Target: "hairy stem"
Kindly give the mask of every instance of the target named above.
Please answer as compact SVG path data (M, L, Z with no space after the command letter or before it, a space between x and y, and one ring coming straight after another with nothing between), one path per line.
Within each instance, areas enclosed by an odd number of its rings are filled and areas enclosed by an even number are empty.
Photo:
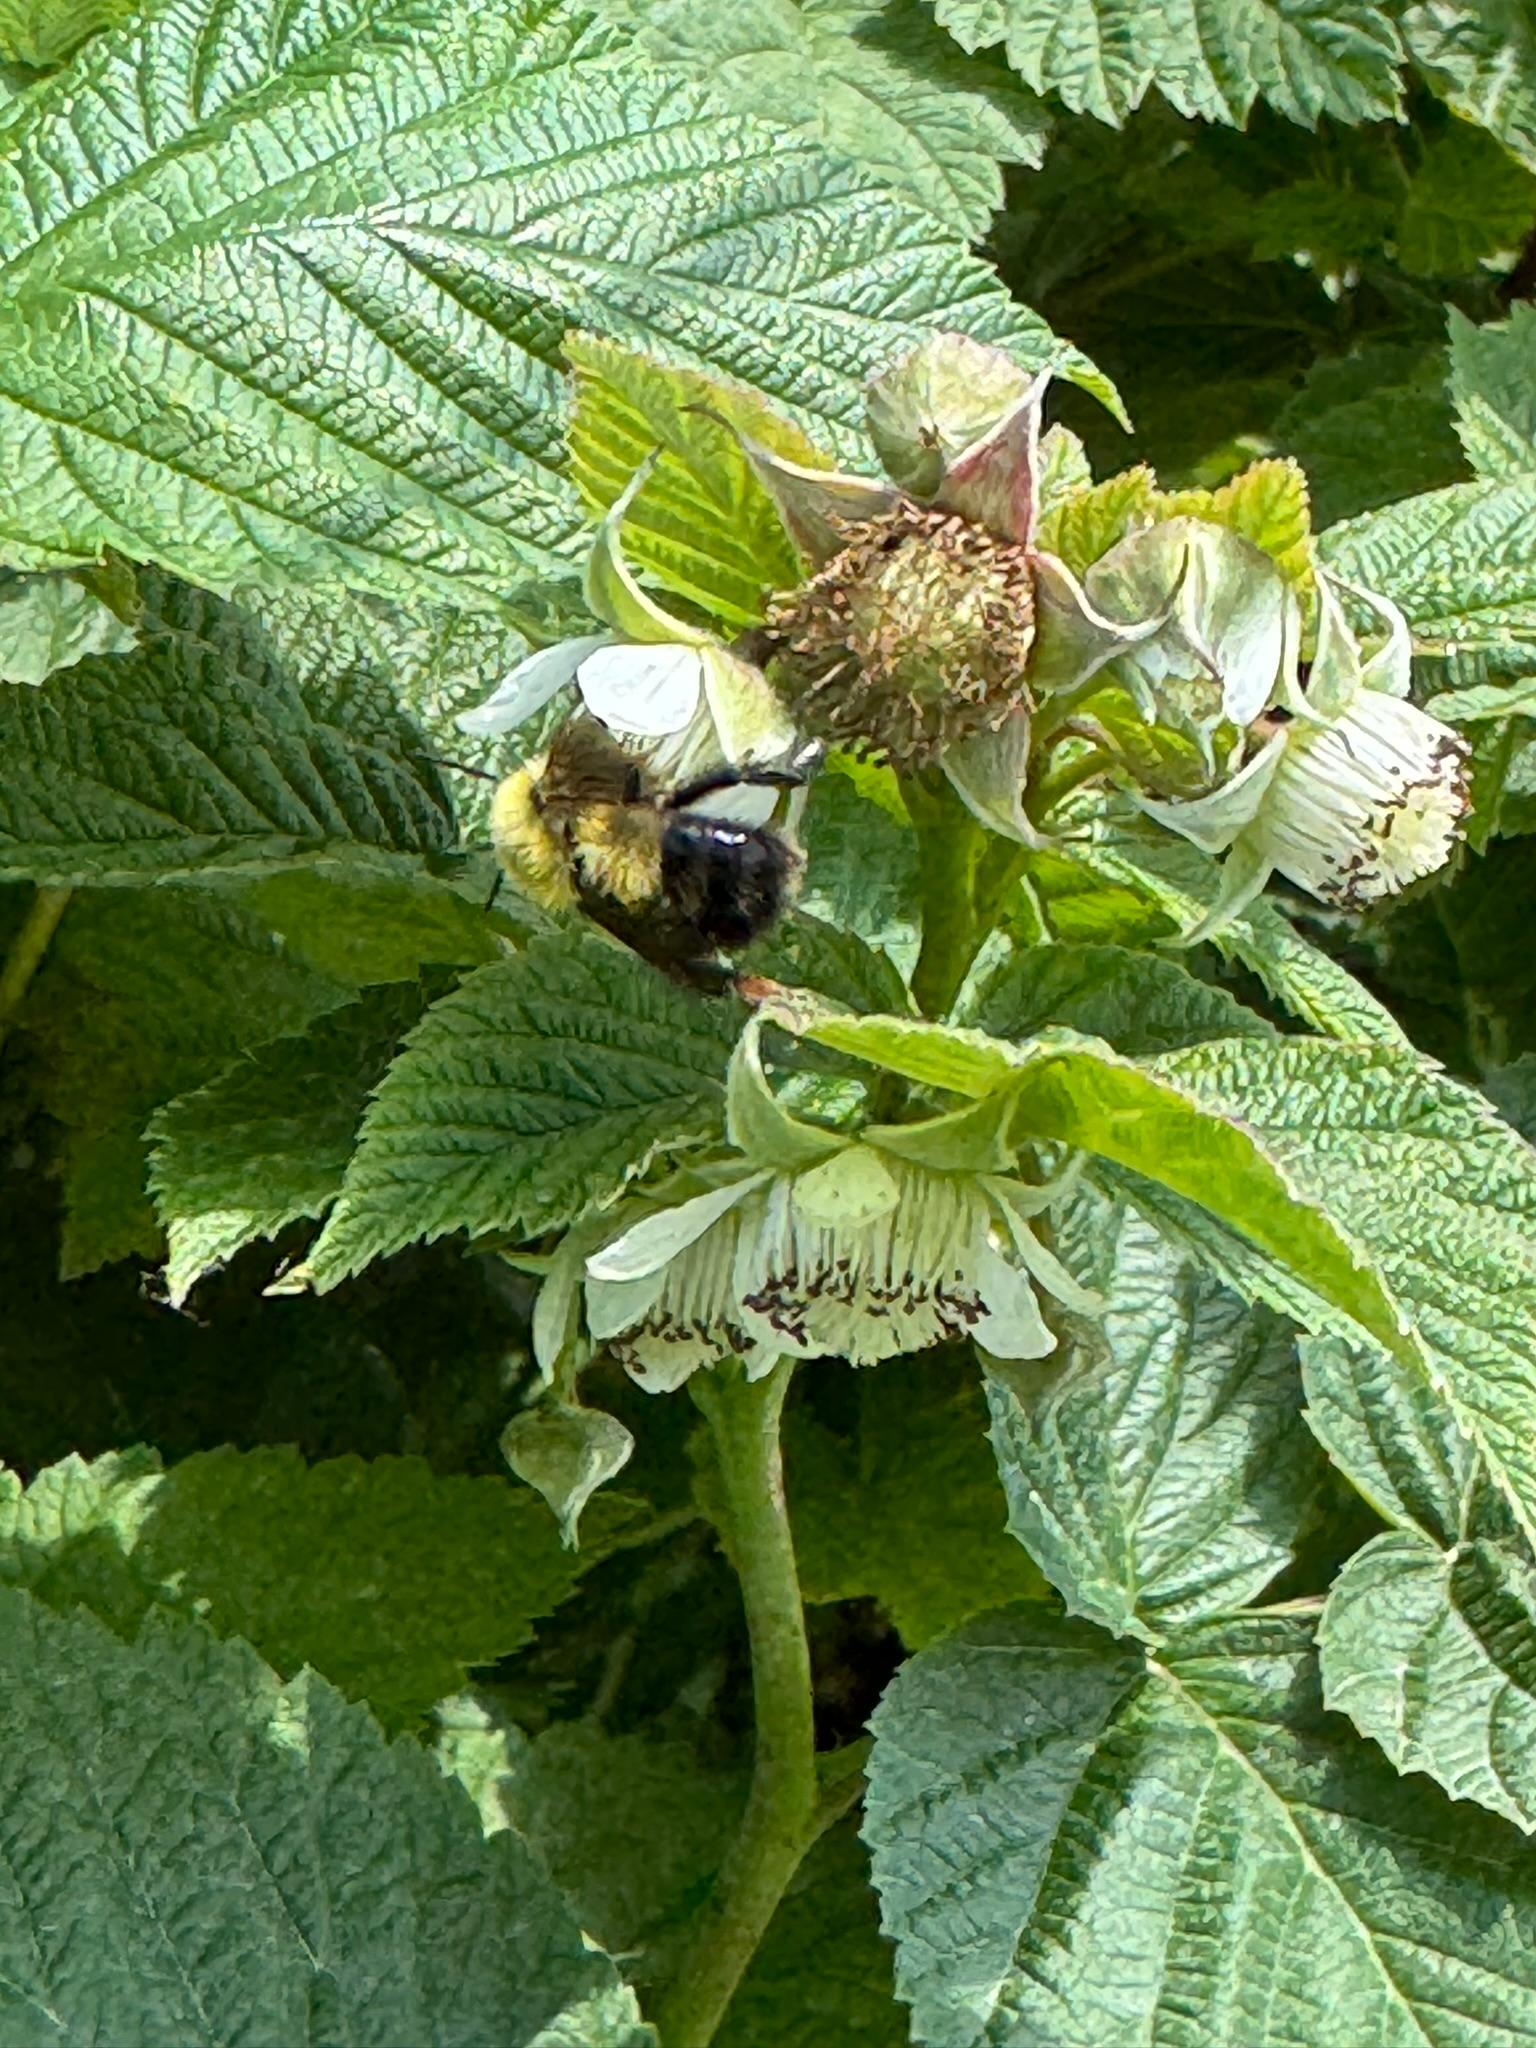
M0 1042L2 1046L34 976L46 953L54 933L72 894L70 886L40 886L0 972Z
M923 1016L943 1018L953 1005L984 935L977 929L975 913L975 879L988 836L960 800L948 787L931 790L909 785L903 792L918 833L923 930L919 958L912 977L912 990Z
M717 1507L721 1538L739 1577L751 1651L755 1724L755 1766L741 1830L692 1929L674 1978L651 2015L667 2048L707 2048L792 1877L828 1817L818 1807L810 1669L798 1578L784 1493L778 1424L793 1365L787 1359L755 1383L728 1369L697 1375L691 1386L712 1434L719 1491Z

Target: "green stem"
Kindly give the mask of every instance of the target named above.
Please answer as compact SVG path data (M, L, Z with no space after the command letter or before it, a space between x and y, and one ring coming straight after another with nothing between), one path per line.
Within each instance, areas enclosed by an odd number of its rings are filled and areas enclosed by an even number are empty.
M819 1810L809 1658L799 1584L784 1492L778 1424L793 1365L786 1359L756 1383L727 1368L696 1376L691 1387L712 1435L718 1481L720 1534L740 1581L751 1652L755 1724L754 1772L740 1832L690 1933L675 1975L651 2016L667 2048L707 2048L801 1860L827 1820Z
M2 1046L34 976L43 959L72 893L69 886L39 886L22 926L0 971L0 1042Z
M974 898L976 873L986 846L987 833L948 787L928 792L908 785L903 792L917 829L921 865L920 884L923 930L919 956L912 978L912 992L924 1017L942 1018L950 1011L984 935L977 931Z

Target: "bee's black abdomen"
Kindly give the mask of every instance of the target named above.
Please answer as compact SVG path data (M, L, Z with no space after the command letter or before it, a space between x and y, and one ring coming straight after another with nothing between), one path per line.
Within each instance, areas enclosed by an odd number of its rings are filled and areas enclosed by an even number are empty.
M678 816L667 823L662 840L662 881L667 898L706 944L732 951L744 947L771 925L785 905L795 862L787 843L773 830L695 816Z

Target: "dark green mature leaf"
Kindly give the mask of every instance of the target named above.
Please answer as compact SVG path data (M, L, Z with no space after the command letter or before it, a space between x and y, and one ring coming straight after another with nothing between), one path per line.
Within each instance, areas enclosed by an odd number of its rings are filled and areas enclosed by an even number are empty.
M1041 103L1002 76L965 64L916 0L734 0L730 7L701 9L687 0L602 0L603 13L641 31L641 46L660 62L710 82L725 105L773 119L859 162L878 167L892 184L967 239L980 239L1004 195L999 163L1039 164L1050 118Z
M1483 1097L1406 1054L1383 1048L1336 1048L1301 1039L1262 1044L1236 1041L1157 1059L1155 1070L1176 1077L1205 1105L1242 1118L1302 1194L1326 1206L1386 1281L1407 1319L1428 1380L1458 1426L1481 1451L1491 1481L1527 1530L1536 1524L1536 1268L1529 1221L1536 1210L1536 1153L1494 1115ZM1413 1352L1390 1346L1410 1372ZM1292 1271L1309 1287L1314 1279L1300 1263Z
M1516 304L1507 322L1477 327L1453 310L1450 316L1450 383L1459 432L1470 462L1479 475L1492 480L1536 471L1536 399L1533 395L1533 379L1536 375L1536 306ZM1526 218L1536 213L1536 199L1527 199Z
M12 195L0 214L0 530L21 567L95 557L106 544L214 586L292 578L342 580L383 594L500 604L511 581L569 556L579 533L575 494L560 471L560 334L577 325L757 382L806 418L851 427L861 379L926 325L969 327L1036 358L1082 364L881 173L830 157L794 129L712 112L707 94L617 48L574 0L517 0L489 11L429 0L392 12L346 0L244 0L236 9L150 0L139 22L91 41L69 72L14 101L6 130Z
M1287 116L1310 126L1325 112L1356 121L1392 116L1398 109L1401 45L1386 13L1364 0L1241 0L1225 8L1171 10L1130 0L1071 0L1065 8L1051 0L937 0L936 15L968 51L1004 41L1009 61L1036 91L1055 91L1069 107L1117 124L1154 84L1181 112L1241 126L1260 96Z
M251 619L214 597L147 577L139 652L87 659L36 690L0 690L0 876L55 882L144 881L226 867L264 868L296 860L411 861L452 847L457 835L439 773L420 759L420 743L380 678L327 671L296 687Z
M234 1055L283 1031L292 1032L348 1000L354 990L287 951L271 928L232 900L188 886L150 890L88 890L72 897L22 1016L41 1101L65 1128L64 1171L68 1211L62 1255L65 1273L87 1272L112 1259L159 1250L159 1235L147 1193L143 1127L157 1105L212 1078Z
M1157 1641L1176 1625L1252 1601L1289 1561L1324 1468L1303 1422L1291 1330L1268 1310L1251 1310L1175 1251L1135 1212L1088 1198L1061 1217L1057 1247L1079 1278L1104 1294L1102 1318L1067 1318L1062 1349L1035 1367L995 1374L988 1386L993 1441L1009 1503L1009 1526L1060 1592L1069 1610L1115 1631Z
M1300 460L1307 474L1316 521L1320 528L1384 504L1463 480L1467 471L1445 386L1445 354L1437 339L1428 345L1387 341L1368 342L1346 357L1322 357L1308 371L1300 388L1270 424L1277 447Z
M717 2038L718 2048L828 2048L834 2043L860 2048L904 2048L909 2038L906 2013L896 2000L892 1983L893 1952L880 1933L877 1902L871 1888L868 1856L851 1821L831 1830L813 1847L784 1898L732 2002Z
M511 1824L539 1855L594 1937L611 1950L628 1953L642 1983L656 1974L649 1951L681 1917L716 1870L735 1833L746 1788L736 1772L707 1768L689 1744L640 1734L610 1735L594 1723L566 1720L513 1751L511 1775L501 1792Z
M905 1009L909 1001L906 985L889 954L851 930L843 929L801 910L782 920L766 938L758 942L741 958L744 971L768 975L798 987L805 987L862 1011Z
M528 1850L509 1833L484 1841L472 1805L414 1741L386 1744L370 1717L309 1672L285 1685L242 1643L217 1643L197 1626L155 1618L134 1644L120 1643L87 1614L56 1615L21 1592L0 1591L0 1671L11 1732L0 1771L10 1834L0 1936L9 1959L0 1987L0 2030L11 2048L93 2039L128 2048L260 2039L341 2048L398 2048L403 2039L475 2048L492 2039L521 2048L641 2048L653 2039L609 1961L585 1945L578 1924Z
M859 1380L857 1438L851 1447L803 1411L791 1411L786 1456L787 1482L803 1592L812 1603L874 1597L884 1606L908 1647L917 1648L986 1608L1041 1591L1039 1572L1006 1532L1007 1504L986 1439L987 1410L973 1359L929 1354L888 1364Z
M439 1698L462 1687L467 1669L519 1649L617 1535L636 1526L635 1506L609 1497L590 1509L582 1552L565 1552L553 1517L537 1494L497 1478L438 1477L418 1458L334 1459L310 1466L287 1447L243 1452L226 1449L185 1459L162 1475L151 1453L110 1454L87 1465L72 1457L42 1473L24 1493L16 1477L0 1470L0 1577L61 1608L80 1602L127 1636L152 1606L198 1613L218 1634L243 1636L283 1673L310 1664L349 1697L366 1700L386 1726L410 1726Z
M1191 928L1214 905L1219 885L1219 866L1197 849L1142 817L1129 815L1123 799L1087 791L1068 811L1060 848L1080 867L1105 883L1130 891L1159 912L1164 933ZM1220 953L1253 971L1276 1001L1319 1033L1342 1039L1402 1045L1406 1037L1390 1011L1334 960L1300 936L1278 906L1261 898L1239 919L1222 928L1213 941ZM1064 906L1060 936L1075 939L1102 935L1076 927L1070 895ZM1058 886L1059 868L1049 881L1051 891Z
M1415 0L1402 14L1402 28L1411 56L1450 105L1463 118L1487 129L1526 163L1536 170L1536 25L1524 0Z
M1190 1627L1155 1662L1042 1611L1019 1610L972 1625L904 1666L875 1716L866 1824L887 1931L898 1941L897 1987L914 2008L914 2037L935 2048L1134 2048L1158 2037L1255 2048L1479 2048L1536 2038L1536 1884L1520 1837L1427 1787L1402 1780L1322 1710L1306 1619L1280 1612Z
M131 0L0 0L0 59L32 69L49 68L66 60L90 35L124 21L132 11Z
M322 1216L340 1189L368 1098L385 1073L402 1037L421 1015L423 999L416 986L371 991L364 999L326 1016L306 1035L280 1039L239 1062L208 1084L167 1104L147 1126L150 1189L169 1248L165 1279L171 1304L179 1307L196 1281L254 1239L274 1237L289 1221Z
M529 1235L567 1223L590 1204L609 1198L646 1167L660 1146L698 1140L719 1124L735 1011L674 986L637 956L593 931L574 928L532 942L521 956L481 969L427 1012L375 1094L335 1206L305 1270L320 1291L409 1242L456 1232Z
M1430 143L1408 184L1397 229L1398 261L1412 276L1456 276L1505 251L1517 251L1536 213L1536 179L1485 131L1455 121Z
M1220 988L1199 980L1174 959L1113 946L1031 946L1014 955L981 990L974 1012L957 1020L1019 1042L1050 1026L1065 1026L1105 1041L1133 1058L1209 1039L1245 1034L1272 1035L1272 1027Z
M1536 470L1432 491L1334 526L1319 538L1322 557L1341 576L1392 597L1404 611L1419 650L1426 653L1482 653L1498 671L1526 674L1536 668L1536 566L1527 542L1536 513Z
M1399 1771L1426 1771L1454 1798L1472 1799L1530 1832L1536 1832L1536 1567L1524 1544L1469 1537L1447 1552L1417 1533L1398 1531L1376 1538L1350 1559L1330 1590L1319 1628L1319 1650L1327 1705L1348 1714L1363 1734L1376 1738Z
M818 776L812 788L801 832L808 863L803 906L827 924L851 930L871 945L882 948L906 972L915 962L920 932L920 859L916 837L889 770L850 763Z
M1471 742L1469 769L1471 811L1466 828L1467 844L1482 853L1495 835L1513 835L1536 828L1536 681L1522 679L1510 684L1478 683L1435 694L1424 707L1446 722L1459 727Z

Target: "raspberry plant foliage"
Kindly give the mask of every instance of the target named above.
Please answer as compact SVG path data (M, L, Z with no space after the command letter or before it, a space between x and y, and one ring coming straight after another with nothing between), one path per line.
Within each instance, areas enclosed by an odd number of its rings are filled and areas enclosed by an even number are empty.
M4 1940L0 2041L501 2042L595 2048L857 2042L1115 2048L1176 2035L1228 2048L1535 2039L1536 1052L1528 930L1536 904L1536 35L1522 6L1262 0L1173 12L1141 0L752 0L714 11L649 0L38 3L0 8L0 1052ZM612 936L561 862L644 869L611 803L560 839L518 775L583 717L616 732L659 786L733 766L767 774L737 823L788 837L795 899L700 994Z

